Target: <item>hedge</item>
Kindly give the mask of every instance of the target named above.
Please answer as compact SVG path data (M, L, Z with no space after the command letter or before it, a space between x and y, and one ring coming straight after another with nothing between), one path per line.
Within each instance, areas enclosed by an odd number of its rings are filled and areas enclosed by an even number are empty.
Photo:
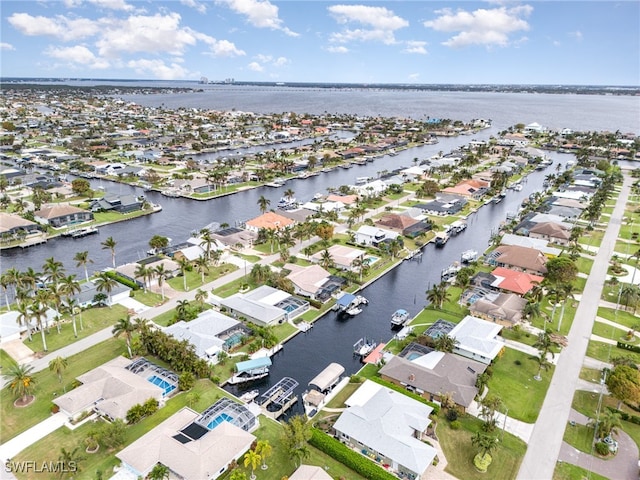
M411 398L427 405L433 408L433 413L437 416L440 410L440 405L436 403L427 400L421 396L391 382L389 382L378 377L373 377L368 379L393 390L401 393Z
M369 459L351 449L339 441L328 435L316 428L311 428L312 435L309 442L313 446L369 480L397 480L397 477L389 473Z
M107 276L126 286L127 286L134 290L138 290L141 288L139 284L123 276L122 275L112 271L106 271Z
M622 342L618 341L617 342L617 347L619 348L638 353L640 353L640 347Z

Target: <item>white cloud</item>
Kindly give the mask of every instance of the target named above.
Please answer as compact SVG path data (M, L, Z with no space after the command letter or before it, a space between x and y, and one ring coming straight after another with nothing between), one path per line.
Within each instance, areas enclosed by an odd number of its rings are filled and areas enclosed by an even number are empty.
M268 28L274 30L278 30L290 36L296 37L300 35L292 31L284 25L282 19L279 18L279 11L278 7L272 4L267 0L217 0L217 3L225 5L235 12L246 17L248 22L253 26L259 28Z
M150 73L154 78L166 80L181 79L189 76L189 72L180 65L174 61L174 62L168 65L162 60L158 59L140 59L138 60L132 60L127 63L127 66L134 69L138 74L148 76Z
M200 3L194 0L180 0L180 3L184 5L194 9L200 13L204 14L207 10L206 6L204 3Z
M408 53L420 54L425 55L428 53L426 47L427 43L423 41L407 41L406 46L403 50L403 52Z
M254 57L261 63L266 63L271 61L273 57L270 55L258 54Z
M328 7L329 13L334 17L338 24L344 25L351 24L358 24L365 28L345 29L341 32L336 32L331 35L330 40L335 43L346 43L354 41L361 41L365 42L370 41L381 42L385 44L392 44L396 43L395 36L395 31L408 26L409 22L393 13L393 11L383 7L376 7L361 5L335 5Z
M94 69L105 69L111 66L107 60L97 57L86 47L81 45L80 45L69 47L50 47L45 50L45 54L57 60L61 60L73 66L85 66Z
M198 39L211 38L207 36L179 26L181 18L176 12L165 15L144 16L140 15L133 15L123 20L108 18L102 19L100 27L100 39L96 42L101 56L113 57L122 52L166 53L172 55L181 55L188 46L195 45Z
M233 43L226 40L218 40L211 44L210 45L210 50L214 57L229 57L242 56L246 55L245 51L237 48Z
M413 74L409 74L408 79L411 80L417 80L420 76L420 74L418 73L411 73Z
M134 10L133 6L128 4L123 0L89 0L89 2L100 7L113 10L130 11Z
M509 35L514 32L529 30L529 24L521 17L527 17L533 11L533 7L526 5L522 5L511 8L503 7L492 9L479 9L472 12L459 9L454 13L450 8L436 11L439 17L434 20L424 22L424 26L442 32L459 32L442 44L452 47L463 47L471 45L506 46L510 44Z
M572 37L578 41L582 41L583 37L583 35L581 31L573 31L575 32L570 32L567 34L571 37Z
M0 42L0 50L6 51L10 51L15 50L15 48L12 44L4 42Z
M345 54L349 52L349 49L346 47L341 45L339 46L328 46L327 50L332 53Z
M260 64L257 62L252 62L248 64L248 68L253 71L258 72L262 72L264 71L264 67Z
M35 16L25 13L14 13L8 19L9 23L15 28L22 33L29 36L38 36L42 35L51 36L64 41L71 41L89 37L97 34L99 29L95 21L84 18L70 18L60 15L53 17Z
M290 63L290 60L285 57L278 57L278 58L274 60L273 65L277 67L281 67L286 65Z

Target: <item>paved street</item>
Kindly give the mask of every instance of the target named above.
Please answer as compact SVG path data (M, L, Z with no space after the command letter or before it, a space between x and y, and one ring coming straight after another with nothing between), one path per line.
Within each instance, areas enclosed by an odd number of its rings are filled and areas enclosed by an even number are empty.
M626 175L622 188L588 279L568 337L568 345L561 354L548 391L537 421L534 427L528 448L520 468L517 479L522 480L551 479L562 448L564 428L569 418L574 393L578 385L578 378L591 334L607 272L609 258L613 251L624 213L624 208L631 189L632 179ZM613 466L612 471L607 476L611 478L618 478Z

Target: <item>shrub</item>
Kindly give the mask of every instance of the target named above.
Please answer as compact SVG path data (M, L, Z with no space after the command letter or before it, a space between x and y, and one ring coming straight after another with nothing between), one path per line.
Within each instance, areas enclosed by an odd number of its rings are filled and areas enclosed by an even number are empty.
M54 404L53 403L50 409L51 413L54 414L58 413L59 411L60 410L58 405Z
M514 362L514 364L518 366L522 365L522 364L521 360L517 359Z
M450 425L449 425L452 430L459 430L461 427L461 422L457 420L450 422Z
M601 441L595 444L595 449L598 454L602 456L606 456L610 453L609 448L607 444Z
M396 477L387 472L367 458L354 451L335 439L315 428L311 428L312 434L309 443L320 450L364 477L371 480L394 480Z
M189 390L193 387L195 381L195 377L192 372L185 371L179 376L178 383L178 387L180 391L184 391Z
M458 413L456 409L454 408L447 410L446 417L450 422L452 422L456 421L458 417Z

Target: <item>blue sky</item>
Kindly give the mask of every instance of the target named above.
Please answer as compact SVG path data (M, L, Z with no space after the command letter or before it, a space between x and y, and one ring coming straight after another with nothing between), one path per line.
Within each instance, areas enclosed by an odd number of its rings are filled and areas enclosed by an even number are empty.
M500 2L375 1L365 2L236 0L184 0L160 1L99 0L1 1L1 75L7 77L50 77L188 80L233 78L237 81L383 83L529 84L640 85L640 1Z

